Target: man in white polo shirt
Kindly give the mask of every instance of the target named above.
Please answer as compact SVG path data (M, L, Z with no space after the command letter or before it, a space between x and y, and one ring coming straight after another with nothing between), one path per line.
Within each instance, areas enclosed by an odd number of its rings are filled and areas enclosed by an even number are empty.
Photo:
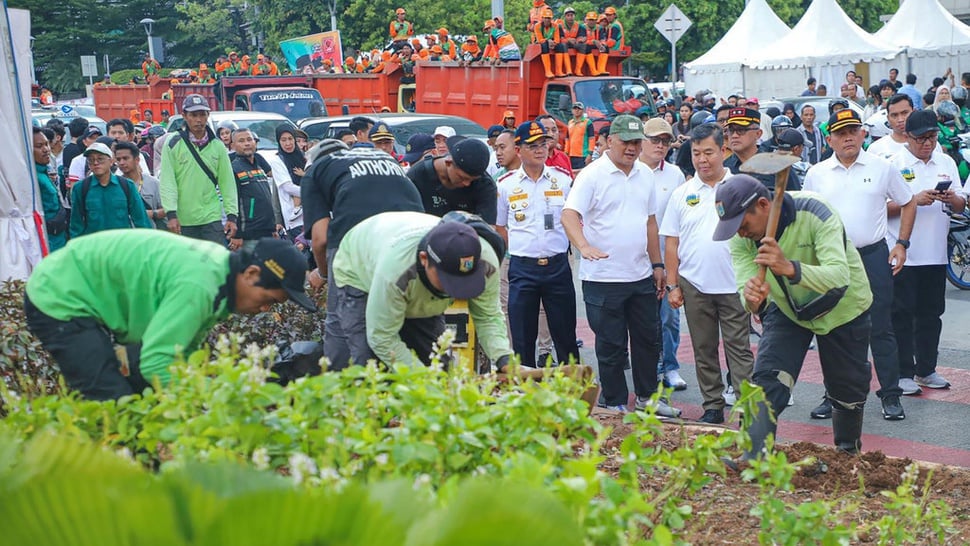
M651 118L644 125L646 139L639 159L649 167L654 174L657 224L662 226L665 211L673 191L685 182L684 174L676 165L664 161L673 139L673 130L669 123L661 118ZM677 359L680 337L680 312L671 308L666 295L660 303L660 311L662 346L662 354L658 372L665 386L679 391L687 389L687 384L679 373L680 365ZM660 237L661 254L664 254L664 238Z
M561 220L568 237L581 253L580 272L588 320L595 335L595 349L604 402L608 408L626 413L629 393L624 372L625 363L631 362L637 409L646 409L658 387L657 364L659 353L658 301L663 295L664 278L655 213L654 181L649 168L638 160L644 138L643 123L632 115L619 115L611 124L605 153L579 173L568 196ZM658 415L677 417L681 412L661 400L655 407Z
M892 309L892 322L898 348L900 377L899 382L904 394L919 394L921 386L937 389L947 388L951 384L936 371L939 341L942 325L941 317L945 308L946 266L948 262L947 243L950 216L944 212L944 204L957 213L964 211L966 201L956 163L937 146L938 126L934 111L922 110L911 114L905 123L907 146L894 157L892 163L912 189L917 206L911 247L904 267L894 279L894 297ZM887 241L891 243L900 229L899 206L890 202Z
M804 190L818 192L835 207L843 220L849 242L857 248L862 259L872 292L870 346L874 365L881 388L876 393L881 400L884 419L901 421L905 416L899 397L902 393L899 384L899 361L891 321L891 310L893 298L893 278L904 266L916 210L916 202L912 198L912 192L898 171L886 160L862 150L862 122L856 111L845 109L832 114L829 120L827 140L833 151L833 156L809 169L804 182ZM887 232L887 203L890 199L901 206L899 232L890 250L885 243ZM822 404L811 412L812 418L831 418L831 402L827 393Z
M887 102L887 118L892 132L889 136L881 138L869 146L868 152L889 160L905 148L907 141L905 125L908 118L914 111L912 100L907 94L895 94Z
M697 380L703 399L704 414L699 421L714 424L723 423L725 402L718 350L720 332L735 391L740 392L741 382L751 379L754 361L749 342L750 315L745 311L738 293L728 241L714 241L713 236L718 220L715 204L715 190L731 173L722 163L723 134L716 124L702 124L691 131L692 159L697 176L676 189L671 197L660 231L666 242L667 291L671 307L678 309L684 305L695 359Z

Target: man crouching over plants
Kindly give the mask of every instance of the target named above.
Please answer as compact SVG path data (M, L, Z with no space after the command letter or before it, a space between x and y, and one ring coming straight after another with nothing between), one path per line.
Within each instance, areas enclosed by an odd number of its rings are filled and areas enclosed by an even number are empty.
M77 239L42 261L35 269L26 286L25 311L28 327L56 361L69 387L91 400L110 400L141 391L157 382L164 386L171 379L168 369L180 351L187 354L198 346L214 324L232 313L251 314L267 311L271 305L291 299L305 309L316 311L315 305L304 291L306 261L297 249L286 241L268 238L259 240L254 250L230 252L218 244L157 231L135 230L112 230ZM126 346L116 350L114 343Z
M373 359L389 364L400 363L412 366L430 363L435 344L445 329L444 312L457 299L466 299L479 341L502 381L532 380L540 381L555 372L588 384L582 398L593 409L600 389L590 383L594 372L590 366L573 365L550 369L514 368L510 366L511 346L499 300L499 256L488 237L473 228L482 221L472 223L415 212L388 212L375 215L359 223L344 236L332 263L337 319L347 338L351 362L362 365ZM331 367L341 369L348 364L331 362Z

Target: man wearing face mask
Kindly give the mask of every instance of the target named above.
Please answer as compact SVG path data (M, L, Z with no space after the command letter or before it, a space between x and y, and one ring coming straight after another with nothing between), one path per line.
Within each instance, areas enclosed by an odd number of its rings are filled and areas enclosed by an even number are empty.
M169 368L179 354L186 355L197 348L213 325L231 313L256 314L290 298L304 309L315 310L315 305L304 292L305 260L288 241L261 239L253 251L230 252L220 245L155 230L113 230L82 237L40 262L28 280L24 305L28 327L56 361L69 387L79 391L85 399L109 400L136 393L156 383L165 386L171 379ZM84 279L88 282L63 282L67 279ZM116 350L114 343L125 346Z

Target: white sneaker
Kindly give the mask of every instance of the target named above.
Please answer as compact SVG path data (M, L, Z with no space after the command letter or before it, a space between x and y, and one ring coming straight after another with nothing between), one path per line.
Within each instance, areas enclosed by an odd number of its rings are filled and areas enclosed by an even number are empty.
M903 395L916 395L921 394L922 390L913 378L907 377L899 378L898 385L902 390Z
M677 370L672 370L664 373L663 382L665 387L671 388L676 391L686 390L687 384L685 380L681 376Z
M737 397L734 389L732 385L728 385L724 391L722 396L724 400L726 405L732 406L737 402Z
M680 416L682 412L680 409L670 406L667 402L661 399L654 403L651 398L636 397L636 401L635 406L637 410L644 411L651 407L655 407L655 414L659 416L675 418Z
M950 387L950 383L937 373L935 371L926 377L915 376L914 379L917 384L928 388L937 389L944 389Z
M617 405L615 406L605 406L605 409L614 411L618 412L622 414L628 413L630 411L623 405Z
M790 397L788 402L787 405L788 406L790 407L794 405L794 401L793 394L790 394Z

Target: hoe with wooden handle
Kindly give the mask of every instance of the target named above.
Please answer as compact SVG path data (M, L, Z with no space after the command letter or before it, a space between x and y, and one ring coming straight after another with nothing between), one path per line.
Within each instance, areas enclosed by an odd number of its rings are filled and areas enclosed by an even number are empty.
M774 197L771 206L765 236L774 238L778 226L784 193L786 189L790 167L801 159L785 152L768 152L756 154L740 165L740 172L763 175L775 175ZM758 279L763 282L766 276L767 268L762 265L759 269Z

